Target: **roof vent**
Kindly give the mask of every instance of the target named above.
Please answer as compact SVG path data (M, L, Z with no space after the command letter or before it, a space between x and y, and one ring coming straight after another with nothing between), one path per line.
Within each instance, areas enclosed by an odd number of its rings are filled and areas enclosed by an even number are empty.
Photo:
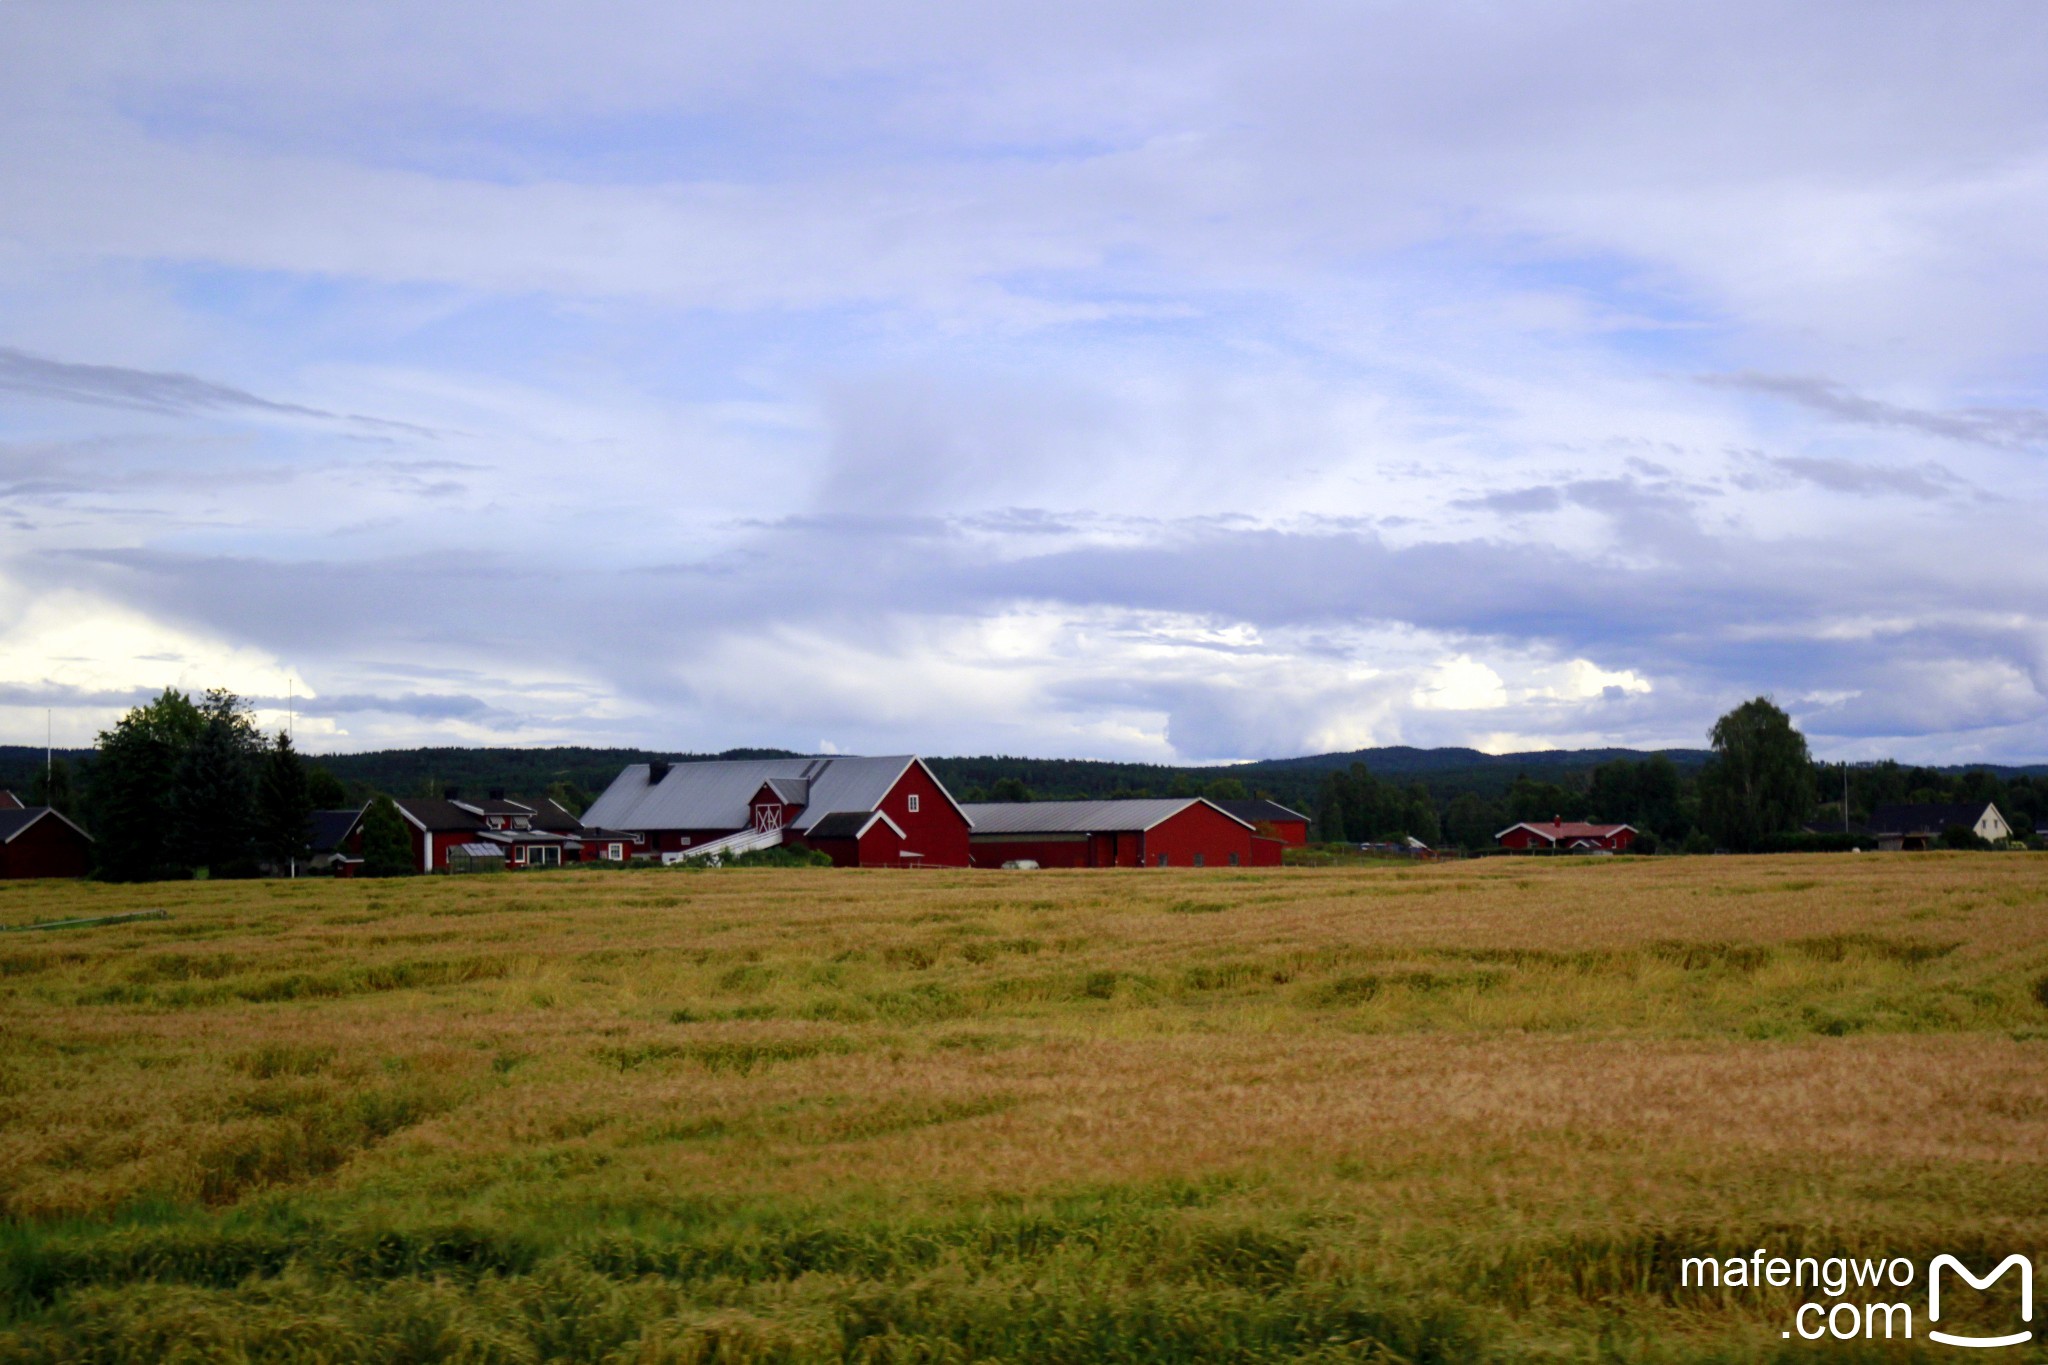
M659 784L667 776L672 766L667 760L656 760L650 763L649 772L649 785Z

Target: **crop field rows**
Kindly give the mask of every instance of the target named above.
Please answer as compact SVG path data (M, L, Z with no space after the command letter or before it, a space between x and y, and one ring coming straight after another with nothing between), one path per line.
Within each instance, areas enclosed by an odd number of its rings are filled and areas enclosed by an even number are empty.
M0 1360L1045 1360L1902 1359L1927 1346L1812 1343L1784 1337L1795 1291L1698 1292L1677 1283L1680 1256L1936 1254L2048 1248L2048 858L1940 855L1499 861L1416 867L1008 874L576 870L519 877L104 886L0 883L0 925L162 908L168 918L0 938Z

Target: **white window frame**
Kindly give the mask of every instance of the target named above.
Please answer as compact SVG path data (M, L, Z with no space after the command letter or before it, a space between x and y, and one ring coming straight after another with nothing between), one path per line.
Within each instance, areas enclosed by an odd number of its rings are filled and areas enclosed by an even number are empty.
M616 862L623 861L623 845L617 841L607 844L607 859Z
M920 812L920 794L912 793L907 796L907 813L916 814Z

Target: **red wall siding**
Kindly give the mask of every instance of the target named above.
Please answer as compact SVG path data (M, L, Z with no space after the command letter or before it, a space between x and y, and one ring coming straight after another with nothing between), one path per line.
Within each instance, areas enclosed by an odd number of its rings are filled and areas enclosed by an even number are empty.
M927 866L970 867L969 824L920 763L912 762L878 806L906 832L903 846L921 855L920 861ZM919 797L920 809L915 815L908 810L908 799L913 793Z
M1251 865L1253 855L1251 829L1212 807L1196 804L1145 832L1145 866L1156 866L1158 856L1163 853L1168 856L1168 867L1191 867L1197 853L1203 854L1205 866L1230 866L1230 854L1236 854L1240 865Z
M1498 838L1500 846L1511 849L1524 850L1535 844L1542 847L1550 847L1548 840L1539 840L1528 830L1517 827Z
M37 820L8 844L0 845L0 879L85 877L92 867L91 842L53 814Z
M1255 836L1252 842L1252 855L1250 862L1252 866L1273 867L1282 866L1284 862L1284 850L1287 845L1285 841Z
M1257 835L1279 840L1285 845L1302 846L1307 843L1307 821L1261 821L1256 824Z
M1089 866L1090 839L1046 840L1020 834L1016 839L986 840L972 845L974 867L1000 868L1004 862L1014 860L1034 860L1044 867L1071 868Z

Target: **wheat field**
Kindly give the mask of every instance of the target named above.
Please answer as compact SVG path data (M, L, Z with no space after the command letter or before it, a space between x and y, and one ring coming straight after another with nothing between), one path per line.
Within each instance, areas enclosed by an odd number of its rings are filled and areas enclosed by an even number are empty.
M2048 1250L2048 859L2024 855L1527 860L1337 869L995 873L596 869L460 879L103 885L0 883L0 925L162 908L168 918L0 937L0 1360L920 1361L1905 1359L1928 1344L1807 1342L1781 1335L1804 1291L1692 1291L1675 1276L1682 1256L1981 1254Z

